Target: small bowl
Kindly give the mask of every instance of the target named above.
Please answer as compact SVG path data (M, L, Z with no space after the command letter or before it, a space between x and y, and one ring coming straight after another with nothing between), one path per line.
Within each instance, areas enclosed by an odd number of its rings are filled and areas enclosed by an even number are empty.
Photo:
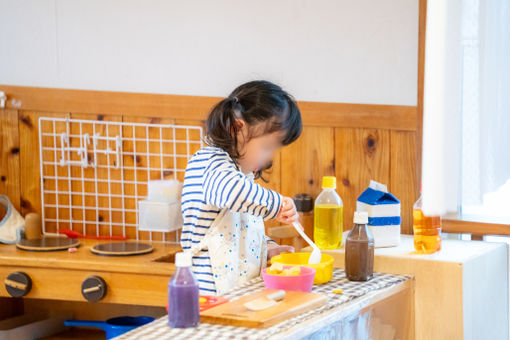
M299 266L313 268L316 270L316 276L315 274L314 284L322 284L328 282L332 279L333 267L333 263L334 261L332 256L327 254L322 254L320 263L316 264L307 264L311 253L283 253L278 255L271 258L271 264L278 262L284 265L291 266Z
M281 289L285 290L294 291L310 292L312 288L316 270L312 268L300 266L301 274L294 276L290 276L267 274L267 268L262 271L262 275L266 289ZM284 266L284 270L293 267L291 266Z

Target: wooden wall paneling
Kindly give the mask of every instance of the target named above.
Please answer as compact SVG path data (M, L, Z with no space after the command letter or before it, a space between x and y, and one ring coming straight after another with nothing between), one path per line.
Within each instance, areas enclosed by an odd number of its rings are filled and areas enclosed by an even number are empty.
M170 179L179 178L178 174L168 169L174 168L174 158L169 155L173 154L174 143L170 141L174 139L173 131L168 129L161 129L153 127L148 129L149 147L150 153L155 155L148 158L140 157L138 165L141 167L148 165L150 167L149 174L149 179L153 180ZM156 232L151 235L145 232L141 232L142 238L147 236L155 241L167 241L176 242L175 233L162 233ZM135 121L139 123L158 124L177 124L173 118L160 118L138 117ZM138 150L148 145L144 142L136 145ZM134 121L129 117L124 117L124 121ZM161 160L158 154L162 153L169 156L164 156ZM143 132L139 131L140 134L146 136ZM198 136L195 136L198 141ZM160 138L163 141L159 142Z
M200 120L185 120L181 119L174 122L179 126L183 127L176 129L175 133L176 145L175 143L176 161L176 169L178 170L176 176L179 181L184 182L184 172L187 166L188 159L196 152L200 149L200 135L198 131L194 129L190 130L186 130L183 126L200 126L203 130L203 134L205 134L204 122ZM184 143L187 139L190 143Z
M20 154L18 120L18 110L5 109L7 110L0 110L0 141L1 145L0 152L0 193L8 196L14 207L20 212L20 176L19 172L20 162Z
M402 220L401 229L401 233L406 234L413 234L412 223L412 208L420 193L416 189L417 185L416 170L416 133L403 131L391 131L391 160L390 164L391 174L391 181L389 187L391 191L401 202L401 214Z
M41 182L40 161L39 138L39 117L58 118L70 117L67 113L56 113L29 111L20 111L19 116L20 146L20 158L21 196L22 214L25 215L30 212L34 212L42 215L41 196ZM58 146L60 142L58 138L54 138L50 136L41 136L45 145L51 148ZM45 159L52 161L58 159L59 152L55 150L44 150ZM45 211L45 219L56 219L57 215L57 208L48 208ZM55 179L48 179L44 183L46 189L56 191L57 189L57 183ZM45 202L49 204L56 204L58 196L54 193L45 194ZM45 175L55 177L55 166L51 165L44 165L43 168ZM45 232L56 232L56 222L45 222ZM46 121L43 126L43 131L48 133L52 131L53 125Z
M298 104L302 114L303 124L307 126L341 127L352 128L370 128L393 129L414 131L416 128L416 121L417 111L415 106L378 105L370 104L341 103L321 102L306 102L300 101Z
M106 155L102 153L98 153L94 156L91 136L96 135L114 137L120 134L120 128L116 126L111 126L107 129L106 125L93 123L97 121L122 122L122 116L110 116L99 114L72 113L71 118L92 121L88 123L81 123L81 130L79 124L72 124L71 131L74 136L89 134L91 144L87 146L89 166L85 168L78 166L71 166L71 174L73 178L79 178L83 176L83 180L73 180L71 184L73 191L72 200L73 204L72 217L85 221L79 225L73 222L73 228L89 235L123 235L121 225L110 225L110 223L122 224L123 218L122 213L116 209L122 209L122 198L114 196L122 194L121 184L114 181L121 181L120 169L114 169L116 159L114 155ZM115 142L102 139L97 141L97 150L104 150L108 147L115 152ZM80 138L70 138L71 146L76 147L80 146ZM70 156L73 161L80 160L80 156L75 152L71 152ZM106 196L109 192L113 193L111 197ZM106 168L106 164L111 165L111 169ZM91 165L97 161L97 166ZM84 208L76 208L81 205Z
M193 120L177 119L173 122L178 126L183 126L202 127L202 140L198 130L194 129L188 131L188 135L186 138L185 129L178 129L176 132L176 136L177 140L185 140L187 137L191 143L189 145L189 149L184 147L184 144L180 143L176 144L176 149L178 154L185 154L191 156L200 149L201 145L201 140L205 147L206 145L204 139L206 131L205 124L205 120ZM184 162L178 161L178 169L185 170L188 161ZM184 172L179 170L178 174L178 178L182 181L184 180Z
M277 191L279 193L281 193L281 150L274 155L272 162L272 167L266 171L263 172L262 177L254 181L262 186L262 187ZM268 228L275 226L282 225L277 220L273 219L271 220L265 221L266 233Z
M75 112L95 115L99 114L119 116L150 117L166 117L170 111L173 118L186 119L204 119L207 113L213 105L223 98L216 97L156 94L85 90L61 89L38 87L16 86L0 84L0 90L5 92L9 99L6 104L7 108L11 108L12 103L22 103L21 110L33 110L59 112Z
M283 148L281 158L281 189L283 195L291 197L298 193L308 193L315 199L321 191L322 177L328 175L335 176L335 154L334 150L335 142L334 128L318 127L305 127L299 139L290 145Z
M358 197L368 186L371 179L375 180L381 183L390 185L390 134L388 130L378 129L357 129L337 128L335 131L335 154L337 185L337 191L340 195L344 204L344 212L343 219L344 230L348 230L352 228L354 211L356 210L356 202Z
M137 225L136 215L135 211L138 210L138 201L144 199L147 195L147 185L133 182L146 181L150 178L150 171L148 168L150 165L150 159L145 155L150 144L147 141L149 134L146 128L141 126L124 126L122 130L123 138L128 139L123 142L123 152L124 180L128 182L124 186L124 194L135 197L126 199L126 208L132 211L126 214L126 223ZM127 228L127 236L130 238L136 238L137 234L139 239L148 240L152 237L151 232L145 231L139 231L137 226L136 228ZM147 117L129 117L123 116L123 122L140 123L150 123L153 118Z
M387 183L395 194L404 201L411 197L409 202L403 203L403 211L409 210L404 206L413 204L415 195L406 183L397 183L399 174L393 176L394 169L383 171L383 159L390 158L381 155L376 140L385 145L384 141L389 139L390 131L396 131L392 136L391 152L395 149L387 166L393 166L397 159L420 156L416 141L409 141L410 135L418 138L417 108L376 105L300 102L305 125L303 134L300 139L291 145L282 149L275 157L272 171L265 175L269 183L258 182L289 197L301 191L309 193L315 198L321 190L320 182L323 175L336 175L338 180L338 190L346 204L345 225L350 226L355 200L371 178ZM148 96L141 107L122 113L126 106L120 99L131 101L138 97L128 93L102 93L98 91L82 91L12 87L6 89L15 91L10 97L22 99L29 98L22 103L28 107L37 102L43 107L53 107L59 110L70 109L73 118L101 119L117 121L164 122L191 125L202 125L209 109L216 100L190 96ZM20 182L19 205L23 214L32 211L40 212L40 190L38 146L38 119L41 115L66 117L67 113L48 113L40 111L27 111L19 108L19 112ZM95 207L86 211L87 219L100 219L107 223L110 218L109 200L98 199L101 215L95 212L96 200L94 195L86 195L84 203ZM353 131L377 132L378 139L371 142L377 146L367 147L377 150L368 152L362 141L363 137ZM412 171L414 166L415 178L410 180L417 189L419 169L411 163L403 172ZM46 185L48 189L65 188L65 184L49 181ZM155 109L147 98L156 99L163 107ZM188 155L194 150L182 150L183 145L176 145L177 152ZM187 164L184 156L178 162L177 167L183 170ZM48 208L47 215L56 218L56 208ZM108 178L106 169L98 169L98 176ZM69 219L71 214L60 208L59 215ZM128 237L136 238L136 230L128 228ZM109 234L109 226L100 227L100 234ZM147 175L145 163L136 174ZM51 176L54 166L44 166L45 171ZM122 161L133 166L133 159L126 156ZM100 105L91 105L93 98L101 98ZM45 201L56 204L56 197L49 196ZM182 181L184 173L180 170L175 176ZM92 224L85 229L86 233L94 232ZM59 197L59 204L66 204L66 197ZM409 223L408 217L403 213L404 225ZM113 234L120 233L120 228L114 228ZM112 219L118 219L116 213L112 211ZM390 129L370 128L377 125ZM84 200L79 194L72 198ZM267 226L278 225L273 220ZM128 141L123 149L129 151ZM153 160L149 159L150 167L154 166ZM125 175L133 177L133 170ZM136 209L136 204L132 201L132 210ZM111 178L119 175L110 172ZM93 169L85 169L85 175ZM58 153L50 158L61 157ZM334 117L345 117L340 121ZM87 193L91 191L89 187L85 187ZM102 114L101 108L105 108L106 112ZM46 97L47 101L42 102L42 97ZM100 185L98 191L105 190ZM114 198L112 205L118 204ZM58 139L55 146L60 147ZM138 159L143 163L148 160ZM385 148L384 154L390 152ZM141 197L147 194L140 192ZM407 149L415 147L414 151Z
M281 193L286 196L292 197L296 194L301 193L309 193L315 200L321 191L322 177L328 175L335 176L335 139L334 128L324 127L312 127L306 126L298 140L282 149L281 154ZM304 223L303 226L307 235L313 239L313 223ZM293 242L294 246L299 248L302 242L297 239Z
M194 120L178 119L171 122L179 126L197 126L202 128L202 140L200 137L200 133L196 130L189 130L188 137L194 143L190 145L189 151L183 144L176 144L176 152L182 155L187 154L192 155L200 149L200 140L205 144L204 139L206 130L205 127L205 120ZM188 163L182 159L177 159L177 165L178 171L174 174L172 171L165 175L165 179L173 179L175 178L182 182L184 181L184 171ZM173 154L173 143L163 143L163 150L165 154ZM164 236L166 241L174 242L178 242L181 240L175 238L175 232L170 233L165 233ZM172 157L165 157L164 164L164 168L174 168L174 161ZM184 130L178 130L176 132L176 138L180 140L187 138ZM173 135L164 136L165 139L173 139Z
M205 119L212 106L223 98L214 97L117 92L44 88L4 85L0 84L0 90L4 90L10 99L7 103L7 108L19 109L11 106L13 102L22 103L21 109L60 112L77 112L95 114L101 113L109 115L160 117L164 117L171 113L172 118L200 120ZM418 113L416 106L379 105L367 104L313 102L298 101L302 113L303 123L308 126L396 129L400 130L415 131L417 127L416 121Z

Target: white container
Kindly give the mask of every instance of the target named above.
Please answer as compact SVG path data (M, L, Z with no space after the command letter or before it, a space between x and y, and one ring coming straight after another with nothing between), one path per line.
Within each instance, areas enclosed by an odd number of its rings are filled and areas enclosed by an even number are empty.
M180 201L181 194L182 188L182 183L177 180L152 180L148 182L148 191L147 200L155 202L165 202L172 203Z
M363 212L367 212L369 219L368 223L374 238L375 248L399 246L400 240L401 218L401 207L400 202L395 196L388 192L386 185L371 180L369 186L359 197L357 201L357 211Z
M183 222L180 200L172 203L166 202L156 202L145 200L139 201L139 224L138 229L142 231L170 232L182 228Z

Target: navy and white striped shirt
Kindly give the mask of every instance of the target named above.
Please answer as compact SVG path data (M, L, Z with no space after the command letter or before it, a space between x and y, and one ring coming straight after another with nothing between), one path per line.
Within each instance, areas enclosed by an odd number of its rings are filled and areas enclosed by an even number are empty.
M193 258L193 265L192 269L199 282L201 295L214 295L216 291L208 252L201 243L205 234L222 209L226 208L235 212L247 213L258 217L262 216L265 220L273 218L278 214L282 200L281 195L273 190L265 189L240 171L228 153L217 147L204 147L195 153L189 161L185 173L181 203L184 223L181 235L181 245L184 251L199 251Z

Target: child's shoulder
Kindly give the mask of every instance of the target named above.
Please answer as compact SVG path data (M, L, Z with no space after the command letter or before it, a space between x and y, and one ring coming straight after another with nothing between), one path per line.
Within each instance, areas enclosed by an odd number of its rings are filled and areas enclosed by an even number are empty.
M217 155L222 156L229 156L227 152L224 150L218 147L210 146L206 146L201 148L193 155L193 157L197 157L210 158Z
M191 158L187 163L205 162L209 162L219 158L233 163L233 162L230 156L227 152L220 148L211 146L206 146L198 150Z

